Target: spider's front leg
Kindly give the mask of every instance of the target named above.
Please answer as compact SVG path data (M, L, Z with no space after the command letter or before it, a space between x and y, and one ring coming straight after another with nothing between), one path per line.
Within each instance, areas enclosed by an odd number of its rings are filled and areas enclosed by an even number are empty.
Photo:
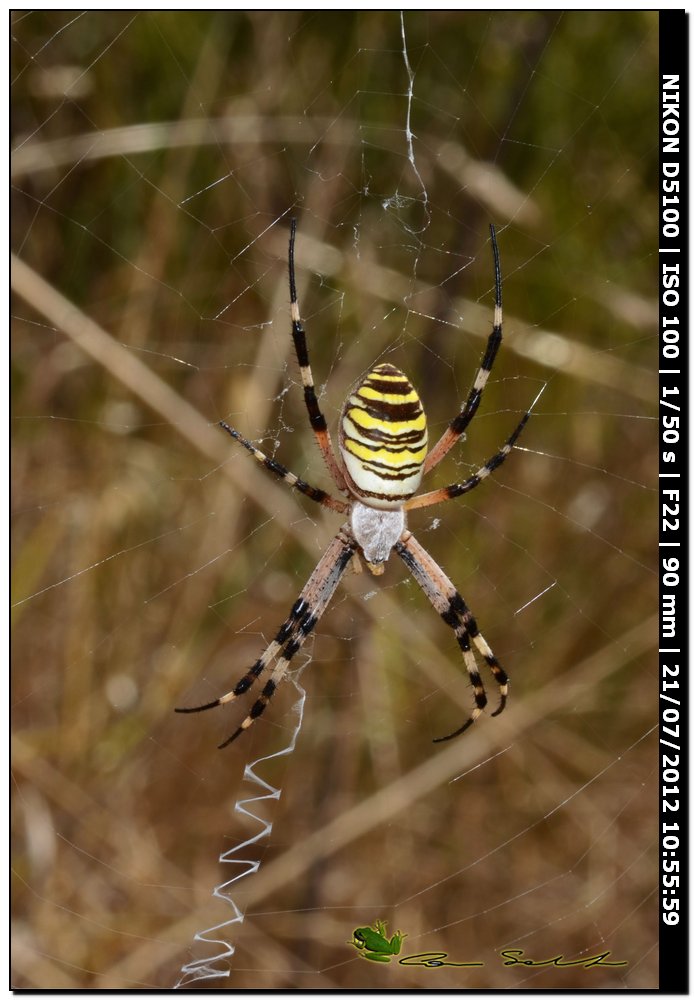
M293 340L303 386L305 403L313 432L330 474L338 489L344 493L349 492L342 469L335 453L326 420L321 410L316 393L309 357L306 335L301 318L297 294L295 271L295 259L296 219L291 219L290 226L289 253L288 258L289 273L290 307Z
M356 549L356 543L346 523L330 544L310 577L287 618L268 647L251 668L228 693L208 703L190 708L176 708L176 712L189 713L207 710L234 700L248 690L274 659L278 657L273 671L247 716L233 734L220 745L220 750L230 744L262 714L289 667L291 661L315 627L328 605L342 576Z
M492 716L499 715L505 707L508 694L508 678L485 639L480 633L475 620L464 600L444 571L409 531L405 531L394 548L443 620L454 632L462 653L474 692L475 708L465 723L455 731L433 741L439 742L451 739L459 735L475 722L486 706L487 696L471 646L472 642L491 670L500 690L500 702Z
M425 475L431 471L444 457L463 435L476 413L502 341L502 291L500 261L495 227L490 225L490 236L493 255L495 282L495 302L493 328L489 336L484 354L476 376L467 398L460 411L427 456L424 468Z

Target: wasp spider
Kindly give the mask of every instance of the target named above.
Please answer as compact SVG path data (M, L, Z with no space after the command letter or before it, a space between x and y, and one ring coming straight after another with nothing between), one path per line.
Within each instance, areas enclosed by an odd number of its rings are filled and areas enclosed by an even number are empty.
M340 419L338 459L316 395L297 298L294 259L296 221L292 219L289 244L289 276L292 332L310 424L335 486L346 499L338 499L309 484L266 455L224 421L219 425L270 472L315 502L349 517L327 548L273 641L231 691L202 706L175 709L180 712L198 712L231 702L248 691L273 662L273 670L242 723L220 748L232 742L262 714L295 656L324 613L345 570L355 555L362 555L371 573L380 576L392 551L396 552L458 641L474 694L475 709L459 729L433 742L451 739L465 731L483 712L488 700L475 657L475 650L487 664L499 688L500 698L494 717L504 709L508 693L508 677L479 630L475 618L453 583L407 528L406 513L458 497L476 488L507 458L530 416L527 411L507 441L477 472L462 481L415 497L424 475L430 472L460 439L476 413L502 339L502 303L499 255L494 226L490 226L495 276L495 303L493 327L476 377L462 408L427 455L427 422L420 397L406 375L391 364L383 363L372 368L346 399Z

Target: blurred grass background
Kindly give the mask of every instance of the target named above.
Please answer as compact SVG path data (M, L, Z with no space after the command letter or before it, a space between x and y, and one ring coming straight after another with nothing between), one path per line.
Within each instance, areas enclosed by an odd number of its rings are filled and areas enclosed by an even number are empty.
M286 272L288 219L297 214L300 299L322 403L333 427L349 385L378 358L407 370L426 403L434 439L466 395L490 327L494 289L487 225L497 223L504 281L505 343L469 438L433 477L440 484L468 475L496 449L546 382L520 449L496 476L464 501L412 516L411 526L456 582L512 680L509 710L442 748L430 744L468 715L470 694L456 644L397 560L380 581L349 575L305 652L306 714L295 753L260 770L283 789L280 801L261 807L275 828L248 856L262 858L261 870L231 892L248 917L227 933L237 947L229 988L654 988L657 984L655 554L657 15L652 12L406 13L412 101L397 12L153 13L15 11L12 29L12 244L17 257L12 335L13 476L14 986L33 989L168 988L184 962L210 953L192 935L231 916L210 889L233 874L218 865L218 854L257 829L233 811L246 762L288 743L296 691L285 684L260 724L224 754L216 751L247 706L185 719L172 711L222 694L247 669L281 622L339 521L274 483L214 427L225 418L311 483L329 485L306 421L290 340ZM484 961L483 970L415 969L363 962L347 944L353 929L379 918L408 933L403 951L444 950L456 961ZM520 946L535 958L613 951L625 968L535 972L503 968L497 951ZM416 170L408 158L408 113Z

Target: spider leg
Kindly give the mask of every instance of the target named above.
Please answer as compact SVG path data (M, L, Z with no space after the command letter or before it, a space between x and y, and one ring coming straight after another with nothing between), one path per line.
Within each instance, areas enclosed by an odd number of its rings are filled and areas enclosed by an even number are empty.
M270 664L277 657L274 669L249 713L234 733L220 745L220 749L230 744L261 715L284 676L293 657L303 644L325 611L346 568L357 548L348 526L344 525L338 534L331 542L307 582L289 615L268 647L250 669L228 693L208 703L191 708L178 708L174 711L187 713L207 710L234 700L247 691Z
M414 509L428 507L459 496L470 491L475 488L496 470L505 460L511 451L524 428L530 416L530 411L527 411L501 449L497 452L476 472L461 483L457 483L426 493L414 497L408 500L403 504L403 508L408 511Z
M421 546L410 532L406 530L394 548L443 620L453 630L461 650L474 692L475 706L470 716L462 726L447 736L435 739L434 742L445 741L461 734L475 722L487 704L487 696L471 646L471 642L488 665L499 687L500 693L499 705L492 715L497 716L504 710L508 695L508 677L480 632L475 619L455 586L431 555Z
M317 399L309 358L306 336L300 315L296 287L294 254L296 231L296 219L292 219L290 225L289 262L290 307L292 326L292 335L304 390L304 397L311 426L331 476L339 491L348 492L345 478L335 453L326 421Z
M495 281L495 303L493 328L487 342L486 349L476 376L467 398L460 411L427 456L424 467L425 475L439 463L461 437L476 413L502 340L502 293L499 255L495 227L490 224L490 235L494 261Z
M349 511L349 503L334 498L321 489L312 486L291 472L280 463L266 455L226 422L220 420L220 427L250 452L257 461L269 471L304 495L328 508L344 514Z

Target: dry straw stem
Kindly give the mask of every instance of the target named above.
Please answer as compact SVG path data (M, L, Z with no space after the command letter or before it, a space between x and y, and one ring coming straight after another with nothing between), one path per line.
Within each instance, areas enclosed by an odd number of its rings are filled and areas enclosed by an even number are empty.
M324 144L352 149L360 131L358 122L348 119L313 118L310 123L311 135L307 135L307 122L291 117L256 116L243 113L232 103L226 116L215 119L183 118L177 121L146 123L96 132L90 132L47 142L30 141L17 148L11 160L12 179L73 165L78 162L99 160L119 156L132 156L148 152L186 148L197 149L207 145L275 144L279 142L297 146L318 138ZM514 220L517 224L538 225L541 212L531 198L511 182L496 164L476 159L469 154L460 143L450 141L440 145L438 138L424 134L420 137L429 148L439 148L434 163L466 189L469 197L477 198L492 211L498 220Z
M25 263L12 255L12 289L59 330L63 331L71 340L173 427L200 452L219 464L228 461L230 452L227 441L220 434L216 426L207 422L201 414L139 360ZM244 468L245 488L266 512L279 519L284 529L297 538L301 537L294 524L296 509L293 499L286 490L248 462ZM241 489L234 476L233 467L224 465L234 489Z
M235 144L284 141L291 143L308 141L305 124L299 125L294 118L271 119L231 113L223 118L151 123L79 135L49 142L29 142L19 147L12 156L11 169L14 178L85 161L138 154L149 151L223 143ZM653 381L650 374L605 353L599 354L576 338L523 323L506 311L505 326L515 334L506 340L506 348L553 371L560 371L650 402L653 397ZM496 166L473 159L460 144L449 142L442 145L435 162L484 204L497 220L534 225L539 221L539 211L527 194L512 184ZM427 292L437 292L371 260L362 259L356 264L358 287L380 299L390 302L406 302L416 296L419 310L427 300ZM302 235L302 266L326 274L342 274L347 264L341 251L319 239ZM613 286L608 294L597 295L604 307L640 326L652 321L655 304ZM312 130L327 146L351 149L358 129L355 122L313 119ZM481 338L488 336L488 308L470 299L458 298L451 303L456 314L462 317L461 330ZM276 250L278 256L286 251L286 233L282 230L282 247L278 231Z

